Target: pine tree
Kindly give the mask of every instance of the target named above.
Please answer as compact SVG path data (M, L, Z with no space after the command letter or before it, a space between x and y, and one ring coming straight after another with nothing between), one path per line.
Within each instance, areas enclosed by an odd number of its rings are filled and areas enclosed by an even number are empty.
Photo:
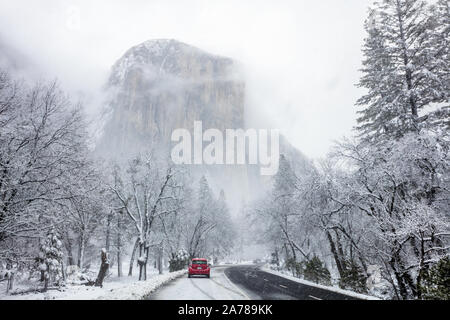
M279 160L279 169L277 173L274 178L274 192L275 196L286 196L284 195L292 194L295 187L295 174L289 162L286 158L282 153Z
M388 53L387 46L387 42L383 35L382 31L375 19L376 12L373 9L365 25L369 37L365 39L365 43L363 51L365 58L362 71L364 75L357 86L369 89L368 93L362 97L357 102L358 107L363 105L364 109L357 112L361 115L358 119L358 129L363 136L370 138L378 136L384 132L390 132L393 121L398 113L391 94L391 90L399 83L399 79L392 79L396 72Z
M419 0L385 0L375 4L365 25L368 34L363 51L365 58L362 71L363 75L358 86L368 89L368 93L357 101L357 105L363 108L359 111L358 128L362 137L369 140L376 138L400 138L405 132L413 130L417 131L423 118L420 112L433 103L440 103L448 100L448 63L445 59L446 44L442 37L442 26L438 27L433 21L434 17L429 12L426 2Z
M236 237L236 231L230 213L226 200L225 192L221 189L218 200L216 200L216 207L213 211L213 218L216 224L216 226L212 232L212 240L211 244L213 245L212 254L214 263L217 263L219 258L223 257L231 251L234 245L234 240Z
M298 211L296 199L294 195L296 192L296 175L288 159L284 155L280 155L279 165L279 169L277 173L274 177L274 183L272 193L272 201L270 211L270 215L277 229L281 232L282 236L283 245L286 249L286 260L290 260L291 266L297 262L297 253L300 252L304 258L308 258L305 253L295 241L296 227L292 222L298 214Z
M205 176L202 176L199 182L198 200L199 208L199 212L201 215L205 217L209 215L209 210L210 210L214 200L213 197L212 192L210 188L207 180Z
M367 293L366 283L367 279L362 269L358 264L353 261L347 261L346 263L347 267L340 279L339 284L340 287L346 289L350 289L357 292L362 293Z
M331 285L331 275L329 271L320 259L319 257L315 256L313 258L303 264L305 265L303 272L305 279L317 283L327 285Z
M45 239L40 248L41 252L41 256L42 264L39 266L44 275L44 291L46 291L50 282L56 282L60 284L63 277L63 254L62 243L59 238L59 236L55 230L51 229L48 233Z
M428 300L450 300L450 258L446 257L442 259L437 264L430 268L430 270L424 274L424 277L422 285L422 290L423 294L422 298Z
M435 78L440 80L441 92L447 94L446 98L443 103L436 108L436 110L432 110L426 118L428 127L439 128L443 130L450 130L450 103L448 99L450 90L450 6L448 0L439 0L436 4L430 7L429 31L425 39L428 49L427 53L430 63L428 68L439 75ZM430 90L435 90L431 86Z
M192 232L188 241L188 249L190 258L194 258L199 256L205 254L207 241L206 238L209 234L216 226L215 222L213 220L212 212L215 207L215 200L207 180L205 176L202 176L199 182L199 187L197 195L197 209L193 217L190 219L193 223L191 228Z

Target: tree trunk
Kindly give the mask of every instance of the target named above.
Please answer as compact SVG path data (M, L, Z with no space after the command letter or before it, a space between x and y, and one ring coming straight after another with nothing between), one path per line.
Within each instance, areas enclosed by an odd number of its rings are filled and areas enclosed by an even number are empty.
M62 275L62 279L65 283L67 277L66 276L66 272L64 263L62 260L61 265L61 271Z
M95 286L100 287L102 287L104 278L105 278L107 271L109 267L108 255L105 249L103 249L101 253L101 265L97 278L95 282Z
M343 267L337 250L332 237L329 231L326 231L326 234L330 245L330 249L333 255L338 271L341 278L344 276L344 271L345 271Z
M122 248L121 235L121 224L120 215L118 215L117 222L117 263L118 273L118 277L121 277L122 275L122 267L121 252Z
M409 58L408 49L405 44L406 44L406 39L407 35L405 34L404 25L404 20L402 16L401 10L397 7L397 19L398 17L400 35L402 46L402 56L405 69L406 69L405 76L408 92L412 92L411 91L413 87L412 71L408 68L409 62ZM418 110L416 100L413 94L410 93L409 101L411 113L413 121L414 126L418 125L417 124Z
M135 243L132 253L129 266L129 271L128 276L132 276L133 264L135 260L135 255L139 245L139 238L138 238Z
M335 230L336 238L336 244L339 258L340 258L342 268L345 272L348 268L347 267L347 263L345 257L339 234L337 230Z
M84 261L85 245L85 241L84 232L83 230L80 234L79 239L79 243L78 258L78 262L77 264L80 269L81 270L82 270Z
M143 249L144 245L143 243L139 243L139 255L138 259L139 271L139 280L143 280L144 272L144 262L142 254L143 254Z
M148 259L148 255L149 249L144 242L139 244L139 251L140 255L138 261L140 269L139 276L139 280L147 280L146 276L147 274L146 270Z
M6 294L8 294L12 289L13 291L14 281L14 272L11 271L8 276L7 284L6 289Z
M117 261L118 273L118 277L122 277L123 274L122 269L121 252L122 251L118 250L117 255Z
M107 252L110 252L110 249L111 227L112 213L110 213L107 217L106 234L105 244L105 248Z
M144 249L145 254L144 267L144 280L147 280L147 267L148 257L149 249L148 247Z
M162 247L159 247L158 250L158 268L159 274L162 274L163 273L162 266L162 262L163 252Z
M68 265L73 265L75 264L73 255L73 251L72 240L70 239L68 234L66 234L66 242L65 240L66 245L66 249L68 253L68 261L67 259Z
M48 265L47 268L47 273L48 274L44 275L44 287L43 291L46 292L48 289L48 285L50 278L49 280L50 276L48 271L49 269Z

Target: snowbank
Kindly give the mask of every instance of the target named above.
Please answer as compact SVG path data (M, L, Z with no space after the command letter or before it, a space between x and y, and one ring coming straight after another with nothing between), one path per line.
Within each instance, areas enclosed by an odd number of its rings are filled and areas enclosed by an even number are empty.
M261 270L281 277L306 285L326 290L361 299L366 300L380 300L379 298L367 295L357 293L352 291L346 290L339 288L321 285L307 280L301 279L291 276L282 273L268 268L267 266L264 266L260 268Z
M91 286L77 285L69 285L58 290L50 290L44 293L39 292L24 294L8 295L4 295L4 289L0 293L0 300L89 300L93 300L97 299L106 300L139 300L144 298L158 288L174 279L187 273L186 269L171 273L167 273L160 275L156 273L150 273L147 281L138 281L137 276L129 277L114 278L104 282L103 288Z
M101 300L139 300L143 299L151 293L163 285L187 273L187 270L182 270L174 272L155 276L150 279L146 281L141 281L135 282L121 288L114 289L103 295L97 298Z

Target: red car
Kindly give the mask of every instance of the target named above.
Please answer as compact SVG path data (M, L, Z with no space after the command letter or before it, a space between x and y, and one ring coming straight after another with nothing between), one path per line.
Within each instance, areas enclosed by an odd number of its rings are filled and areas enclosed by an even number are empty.
M206 275L207 278L210 278L210 266L207 261L207 259L201 258L194 258L189 265L188 272L188 277L191 278L191 276L196 275Z

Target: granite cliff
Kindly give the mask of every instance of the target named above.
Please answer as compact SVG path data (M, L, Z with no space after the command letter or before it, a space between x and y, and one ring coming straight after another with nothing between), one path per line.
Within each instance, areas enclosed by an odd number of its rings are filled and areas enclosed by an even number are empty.
M191 130L195 120L202 120L204 129L217 128L221 130L228 128L244 128L244 118L245 83L239 76L239 69L236 63L231 59L210 54L196 48L175 40L160 39L147 41L128 50L114 65L107 85L110 95L105 125L103 131L104 139L100 140L99 148L106 152L113 150L123 152L131 152L156 145L160 148L169 147L171 132L177 128L185 128Z
M232 59L211 54L176 40L150 40L131 48L113 65L107 85L108 99L102 134L97 145L97 152L110 157L128 159L136 153L151 149L161 154L168 155L173 144L170 139L174 129L185 128L192 132L194 121L202 121L203 129L216 128L220 130L246 128L244 116L245 100L245 83L238 64ZM224 190L232 211L236 214L243 205L269 185L271 177L261 177L258 165L203 165L191 167L195 176L206 175L212 188L218 193L220 189ZM304 172L311 168L310 162L281 136L280 145L280 152L284 154Z

